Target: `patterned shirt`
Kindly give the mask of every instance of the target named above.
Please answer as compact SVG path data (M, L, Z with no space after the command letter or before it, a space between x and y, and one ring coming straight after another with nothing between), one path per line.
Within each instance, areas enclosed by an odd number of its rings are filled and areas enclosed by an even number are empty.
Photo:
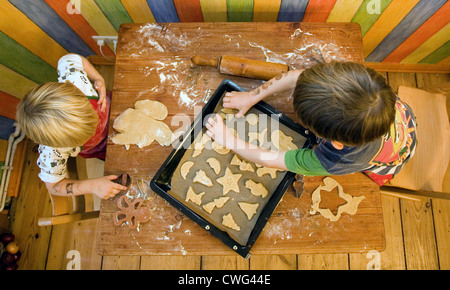
M67 164L68 157L76 157L81 152L82 148L80 147L74 147L57 148L43 145L39 145L39 156L37 163L41 170L38 176L43 182L56 183L68 177ZM93 96L98 98L97 92L90 81L84 69L81 57L75 54L68 54L61 58L58 63L58 82L69 82L73 84L83 92L87 96Z
M398 99L395 105L396 112L395 116L395 120L391 127L389 132L381 138L365 145L350 147L345 146L340 150L335 148L329 140L321 139L318 146L313 149L299 149L286 152L285 159L285 163L288 170L305 175L343 175L358 172L364 172L379 185L381 185L392 179L394 175L398 173L407 161L414 155L416 144L416 125L415 118L412 111L409 106Z

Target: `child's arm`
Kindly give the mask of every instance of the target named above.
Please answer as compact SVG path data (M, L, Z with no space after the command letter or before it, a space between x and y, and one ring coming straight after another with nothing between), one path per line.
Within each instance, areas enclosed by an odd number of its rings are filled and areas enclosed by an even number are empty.
M247 111L254 105L268 96L278 92L294 89L298 78L303 71L304 70L294 70L284 73L273 78L254 90L247 92L231 92L227 93L223 99L223 106L226 108L234 108L240 110L236 115L237 118L244 116Z
M207 130L206 134L223 146L233 151L247 160L254 162L263 166L285 170L287 170L284 159L286 151L275 151L267 150L253 144L250 144L235 136L225 125L221 117L217 113L216 117L216 121L211 117L206 125Z
M120 185L111 181L118 177L114 175L111 175L93 179L80 180L64 179L56 183L51 183L45 182L47 188L51 194L59 196L72 196L88 194L95 194L101 198L106 199L113 197L117 194L122 190L126 190L127 187Z
M101 111L105 111L107 105L106 96L106 87L104 78L102 76L86 58L80 55L77 55L81 58L83 67L89 79L94 85L95 89L98 91L99 95L99 99L98 103L101 107Z

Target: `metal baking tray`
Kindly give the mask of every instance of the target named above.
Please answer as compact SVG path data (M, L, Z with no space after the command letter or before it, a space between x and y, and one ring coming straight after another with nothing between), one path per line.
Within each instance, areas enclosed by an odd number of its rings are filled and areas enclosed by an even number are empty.
M217 89L203 108L201 114L199 114L183 136L182 140L178 143L152 179L149 186L159 195L184 214L236 252L244 258L249 258L251 249L282 197L295 178L295 173L289 172L285 172L284 176L278 184L259 213L259 215L250 233L246 242L239 242L228 232L220 225L208 218L207 214L203 215L172 194L174 188L172 188L172 178L182 159L186 160L185 154L188 149L190 144L193 144L198 134L204 130L204 117L218 111L216 110L221 105L221 101L226 92L237 91L244 91L243 89L230 80L224 80ZM300 125L296 123L265 102L261 101L252 108L277 120L281 124L290 130L302 136L305 140L302 148L311 148L314 143L316 137L311 133Z

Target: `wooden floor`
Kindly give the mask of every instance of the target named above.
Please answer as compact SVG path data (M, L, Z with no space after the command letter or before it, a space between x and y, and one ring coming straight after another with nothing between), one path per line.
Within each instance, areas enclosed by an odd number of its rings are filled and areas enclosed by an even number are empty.
M19 197L13 201L11 227L19 243L22 253L18 269L65 269L72 260L71 250L79 251L81 260L81 269L245 269L366 269L373 266L378 266L382 269L450 269L450 201L437 199L414 202L386 196L382 197L386 236L386 250L379 253L293 255L254 255L248 260L235 256L101 256L96 253L96 243L97 220L93 220L50 227L37 227L37 218L50 215L50 202L45 185L38 179L37 154L32 149L34 144L30 141L25 161ZM422 87L450 80L450 76L445 74L383 73L395 91L400 84L416 87ZM112 72L106 68L99 71L108 76L104 79L112 79Z

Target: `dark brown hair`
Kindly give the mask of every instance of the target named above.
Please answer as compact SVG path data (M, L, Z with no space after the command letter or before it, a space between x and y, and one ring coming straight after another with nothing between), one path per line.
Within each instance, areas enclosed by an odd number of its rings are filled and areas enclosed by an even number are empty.
M349 62L333 62L318 64L302 72L298 79L294 93L294 109L302 124L318 136L329 140L341 142L345 145L354 146L361 145L373 141L387 133L395 117L395 109L396 95L387 84L385 79L373 70L361 64Z

